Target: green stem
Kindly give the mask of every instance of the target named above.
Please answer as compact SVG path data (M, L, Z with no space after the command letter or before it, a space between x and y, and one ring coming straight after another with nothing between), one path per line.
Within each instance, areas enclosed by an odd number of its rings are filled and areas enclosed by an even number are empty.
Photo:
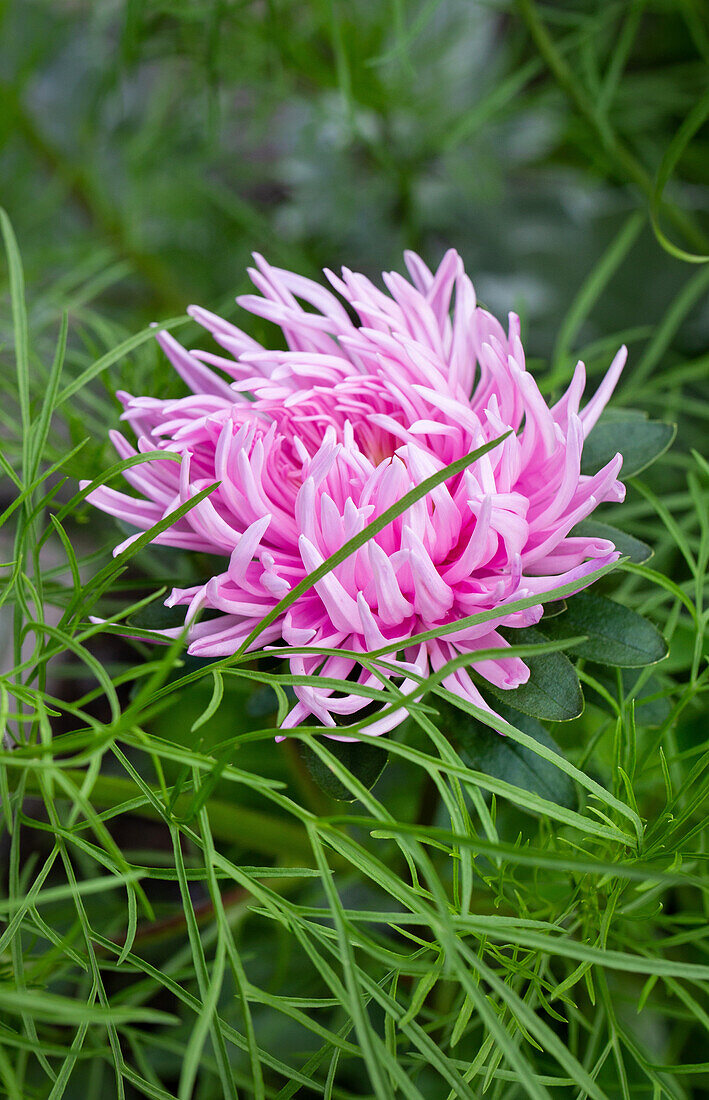
M538 14L533 0L517 0L519 11L541 55L560 86L575 106L579 113L596 132L621 181L630 180L649 200L653 194L654 182L650 173L613 131L603 116L598 113L592 100L586 93L581 83L557 49L552 38ZM690 216L675 207L668 207L665 214L692 246L702 251L709 248L709 240Z
M320 789L312 778L304 762L301 752L301 746L296 740L287 738L281 745L282 750L286 756L293 781L298 793L304 804L315 816L327 816L333 811L333 803Z
M206 807L214 839L282 859L291 865L296 861L308 867L312 861L312 851L305 830L292 822L222 800L210 799ZM92 805L101 810L113 809L136 799L138 788L127 778L102 775L95 780L90 797ZM130 806L129 814L155 821L169 821L167 811L164 817L150 802ZM189 792L178 797L173 808L173 813L176 820L188 812L193 800ZM26 793L36 792L41 789L39 773L30 771L27 776ZM85 779L85 773L78 769L68 769L63 774L79 787ZM156 789L156 797L160 798L160 792Z

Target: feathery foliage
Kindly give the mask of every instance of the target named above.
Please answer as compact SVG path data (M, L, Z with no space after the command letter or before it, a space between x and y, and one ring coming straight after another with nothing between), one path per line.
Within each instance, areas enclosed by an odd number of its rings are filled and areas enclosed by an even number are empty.
M709 1086L707 603L709 467L701 452L709 418L707 71L709 20L699 0L552 3L446 0L247 4L202 0L59 4L11 1L2 8L2 223L0 595L0 1094L15 1100L264 1097L388 1098L701 1097ZM547 392L557 392L580 355L597 375L622 339L631 359L605 431L631 439L639 411L679 425L676 443L648 469L639 456L625 506L607 508L592 521L625 527L624 562L592 590L642 657L608 651L608 637L590 635L582 604L513 640L539 670L537 695L503 711L505 737L453 705L436 674L408 699L408 722L386 737L344 747L303 726L276 745L273 732L295 680L268 656L201 662L149 641L166 587L192 581L200 557L137 542L114 561L115 527L85 504L79 477L116 483L121 472L104 439L118 417L117 389L167 394L176 384L152 339L151 321L190 331L183 311L190 299L227 312L251 248L311 275L325 263L378 271L409 246L436 260L447 243L462 251L482 299L496 311L519 310ZM399 707L399 692L384 676L372 698Z

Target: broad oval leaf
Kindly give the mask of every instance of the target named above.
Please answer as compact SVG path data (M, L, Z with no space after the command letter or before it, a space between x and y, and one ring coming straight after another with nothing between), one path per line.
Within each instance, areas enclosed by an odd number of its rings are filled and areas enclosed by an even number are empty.
M654 553L653 549L646 543L617 528L594 519L587 519L578 524L571 532L571 537L579 535L592 538L600 538L612 541L623 557L628 558L633 564L642 564L650 559Z
M584 445L580 470L584 474L594 474L619 452L623 455L622 477L626 479L641 472L669 448L676 434L676 424L647 420L634 414L623 419L602 417L590 433Z
M524 746L461 713L456 732L463 760L476 770L538 795L561 806L575 810L579 807L575 784L566 773ZM520 713L503 702L494 706L502 718L543 745L561 755L561 750L542 724L536 718Z
M388 751L370 742L345 742L328 739L326 747L349 772L370 791L381 775L388 761ZM351 802L356 800L356 795L340 781L333 771L307 744L299 742L299 750L306 766L315 783L329 796L339 801Z
M606 597L583 592L569 599L566 613L545 623L545 632L553 639L587 635L587 641L575 644L572 649L575 654L600 664L634 668L656 663L664 658L668 651L666 641L655 626L641 615Z
M524 714L550 721L567 721L577 717L583 712L584 700L577 674L572 663L563 652L554 652L535 657L525 657L524 661L530 670L530 677L526 683L511 691L499 689L485 681L485 687L497 699L509 704ZM511 644L530 644L548 642L549 636L534 628L500 631Z

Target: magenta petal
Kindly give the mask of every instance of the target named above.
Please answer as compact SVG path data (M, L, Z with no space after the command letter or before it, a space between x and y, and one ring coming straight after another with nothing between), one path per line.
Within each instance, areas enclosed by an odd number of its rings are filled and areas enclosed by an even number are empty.
M196 305L188 310L220 346L220 351L188 352L167 332L158 333L159 343L192 394L176 400L118 394L138 445L113 432L111 437L121 459L155 450L181 456L181 464L155 459L125 471L135 497L101 485L87 499L137 529L117 552L210 486L213 492L153 540L159 544L206 552L221 559L206 583L172 591L168 605L186 605L190 652L203 657L231 656L304 578L424 479L483 444L508 433L506 441L422 498L293 601L250 645L250 650L270 646L303 674L380 683L355 655L387 649L388 677L404 693L418 694L419 681L457 655L504 644L497 627L526 627L540 620L543 604L509 612L515 599L542 597L564 583L580 590L619 555L610 541L573 535L572 528L601 502L622 500L621 454L591 477L580 474L583 445L618 382L628 352L621 348L595 394L581 409L586 369L579 362L564 396L550 409L526 364L518 317L511 312L506 329L479 306L459 255L451 248L434 271L415 253L404 254L410 278L386 272L383 289L357 271L325 272L329 287L270 264L257 253L250 273L257 292L237 299L242 307L282 328L279 350L264 348L235 325ZM314 720L336 737L350 738L336 721L359 716L371 703L355 691L314 684L299 685L285 728ZM512 690L529 675L523 661L502 655L474 663L478 673L500 688ZM444 686L471 705L488 708L465 668L445 678ZM484 611L491 618L416 647L407 644L412 637ZM366 727L369 733L389 732L408 712L399 704L379 711Z

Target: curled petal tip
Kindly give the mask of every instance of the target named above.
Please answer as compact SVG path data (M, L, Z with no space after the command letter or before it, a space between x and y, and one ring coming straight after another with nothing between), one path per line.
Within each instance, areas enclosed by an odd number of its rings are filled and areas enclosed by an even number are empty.
M509 602L567 586L584 587L601 563L617 560L598 541L574 535L574 528L598 503L622 499L619 454L592 478L579 474L582 444L611 396L628 357L621 346L596 392L579 413L586 372L579 364L564 397L550 410L525 360L518 316L510 312L507 332L491 313L479 308L459 254L451 248L432 269L414 251L404 254L410 282L395 271L378 283L343 266L341 277L325 271L331 288L269 264L257 251L251 272L256 292L236 298L245 309L281 327L286 349L266 350L233 325L197 305L186 309L233 358L186 350L167 330L158 328L157 340L191 392L184 398L119 396L138 442L135 448L117 432L111 436L121 458L152 450L181 455L181 463L151 460L124 471L134 496L103 485L90 494L92 503L137 528L114 552L118 553L159 523L154 543L213 555L211 579L193 588L173 589L164 605L188 604L192 653L209 658L233 654L258 630L250 649L279 645L297 675L369 684L370 673L351 656L375 648L391 649L390 677L403 686L428 673L489 638L496 626L523 627L539 620L543 605L510 613ZM302 685L284 728L315 720L334 737L349 738L336 723L370 705L368 696ZM513 691L530 674L521 661L503 657L478 669L491 682ZM349 552L269 623L278 601L347 544ZM506 442L426 492L427 480L507 432ZM489 706L463 669L443 681L449 690L477 706ZM369 733L388 732L406 716L399 711L370 720ZM475 624L416 646L408 640L463 621ZM362 542L367 526L387 512L390 521ZM392 511L409 494L409 506L392 516ZM184 514L166 525L178 507Z

